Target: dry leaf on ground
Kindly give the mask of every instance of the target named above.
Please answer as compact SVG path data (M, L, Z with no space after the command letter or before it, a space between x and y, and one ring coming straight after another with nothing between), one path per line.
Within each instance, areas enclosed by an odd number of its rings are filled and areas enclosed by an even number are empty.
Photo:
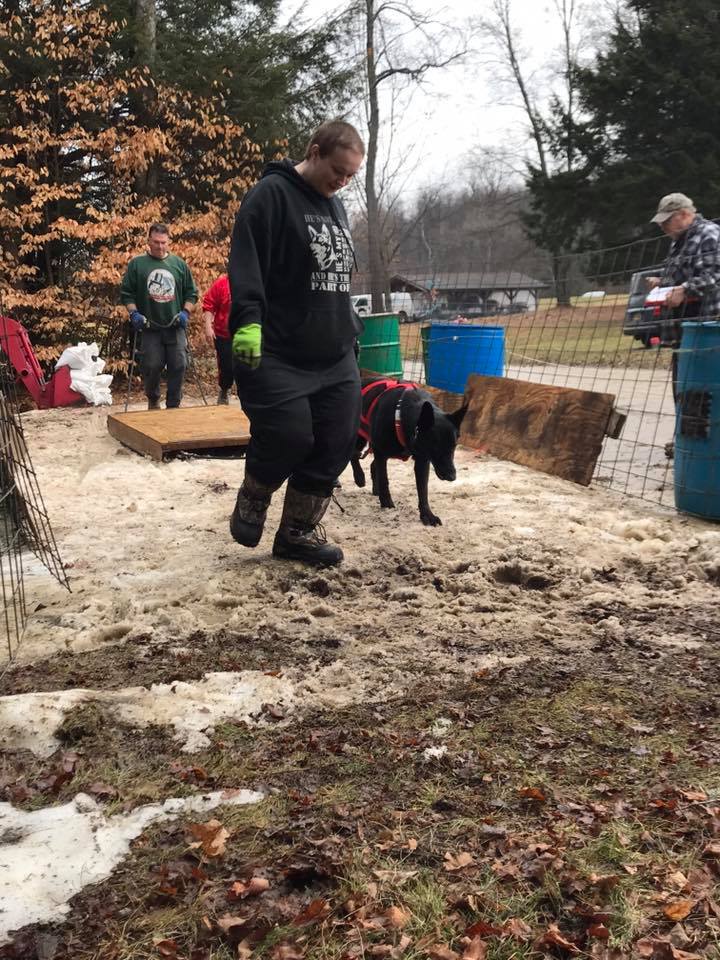
M475 862L471 854L467 852L461 852L457 854L452 854L446 851L444 858L444 869L448 872L458 871L474 865Z
M429 948L428 947L427 953L430 960L461 960L458 954L447 946L440 944L435 944Z
M328 916L331 911L328 901L320 898L316 898L299 914L291 921L296 925L301 925L316 922Z
M546 802L546 796L539 788L526 786L519 789L518 793L521 797L538 802Z
M503 933L519 940L526 941L530 939L532 934L532 927L525 921L520 918L510 918L503 924Z
M241 899L251 896L257 895L269 889L270 885L267 879L259 877L252 877L248 882L237 881L232 884L228 891L228 898L232 900Z
M164 940L155 941L154 945L160 956L167 958L173 958L177 957L178 945L174 940L168 939L162 939Z
M397 906L392 906L385 911L385 916L390 927L400 929L407 925L411 918L411 914L407 911Z
M687 886L688 882L688 878L680 871L676 871L666 876L667 883L681 890Z
M227 840L230 834L218 820L214 819L201 824L189 824L190 830L197 842L190 845L194 848L201 847L203 854L209 858L220 857L225 853Z
M475 936L465 947L462 956L462 960L485 960L487 955L488 947L487 943L479 936Z
M675 921L680 921L685 919L690 913L694 906L694 901L688 900L679 900L668 904L664 909L663 912L668 919Z
M558 947L572 954L576 954L580 952L576 945L567 939L561 932L556 924L550 924L548 928L535 942L535 949L542 949L549 947Z
M224 933L228 933L231 928L244 925L247 922L245 918L226 914L216 919L217 924Z

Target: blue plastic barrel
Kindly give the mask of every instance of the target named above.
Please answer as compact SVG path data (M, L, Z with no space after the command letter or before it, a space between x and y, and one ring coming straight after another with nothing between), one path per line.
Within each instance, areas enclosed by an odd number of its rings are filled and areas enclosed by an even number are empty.
M713 520L720 520L720 323L716 321L708 322L682 322L682 333L678 364L675 435L674 476L675 503L678 510Z
M504 357L505 335L504 327L473 324L432 323L429 330L428 343L427 381L432 387L463 394L469 374L477 374L492 376L504 376Z

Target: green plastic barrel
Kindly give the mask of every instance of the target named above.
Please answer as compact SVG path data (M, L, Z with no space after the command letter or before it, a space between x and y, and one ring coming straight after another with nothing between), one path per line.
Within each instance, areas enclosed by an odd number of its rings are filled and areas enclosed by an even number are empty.
M395 378L403 378L403 369L399 331L399 319L396 313L370 314L363 318L365 329L359 339L360 348L359 363L362 370Z

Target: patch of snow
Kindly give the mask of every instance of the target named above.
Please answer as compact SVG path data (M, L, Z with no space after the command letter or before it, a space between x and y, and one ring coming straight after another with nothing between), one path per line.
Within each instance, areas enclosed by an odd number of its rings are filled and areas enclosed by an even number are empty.
M173 726L185 752L195 752L209 745L208 735L221 719L251 720L260 714L264 703L280 704L289 709L294 701L293 684L284 678L274 677L258 671L211 673L196 683L178 682L110 691L81 689L23 694L0 698L0 749L27 749L39 756L50 756L59 746L55 733L66 713L83 702L95 702L105 706L120 720L139 727L155 724Z
M452 727L452 722L449 718L443 717L438 717L435 721L431 729L431 735L435 738L440 739L448 735L449 732Z
M93 798L80 793L70 803L34 811L17 810L9 803L0 804L0 944L10 939L10 932L32 923L44 923L61 919L69 912L68 901L88 885L106 879L128 852L130 843L153 823L175 819L184 814L205 812L221 805L257 804L264 796L251 790L212 792L187 798L170 798L163 803L142 806L129 813L106 817Z
M513 533L521 537L528 538L532 538L536 536L536 532L534 528L529 526L515 526L513 529Z
M422 755L424 760L428 762L434 759L441 759L447 752L449 748L445 745L428 747L424 750Z
M145 687L131 687L113 691L80 689L12 695L0 698L0 750L26 749L41 757L50 756L60 745L55 735L67 712L83 703L97 703L105 707L115 718L132 726L143 727L153 724L172 726L184 752L193 753L210 746L210 736L218 722L228 719L250 722L264 722L263 704L274 704L283 714L295 712L306 703L324 707L337 707L365 701L369 695L381 700L404 688L405 677L399 670L394 683L391 670L382 691L376 689L377 681L370 667L353 671L340 661L315 669L305 669L301 677L294 677L289 671L280 678L261 671L219 672L208 673L198 682L177 681Z

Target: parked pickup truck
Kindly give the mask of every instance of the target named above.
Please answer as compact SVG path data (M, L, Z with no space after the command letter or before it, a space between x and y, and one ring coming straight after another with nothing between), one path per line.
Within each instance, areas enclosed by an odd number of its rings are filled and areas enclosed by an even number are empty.
M623 333L638 340L647 348L653 345L666 346L674 346L677 342L677 324L668 320L667 309L661 305L646 306L645 302L648 292L646 278L660 275L662 271L662 264L635 272L631 278L627 306L623 326Z

